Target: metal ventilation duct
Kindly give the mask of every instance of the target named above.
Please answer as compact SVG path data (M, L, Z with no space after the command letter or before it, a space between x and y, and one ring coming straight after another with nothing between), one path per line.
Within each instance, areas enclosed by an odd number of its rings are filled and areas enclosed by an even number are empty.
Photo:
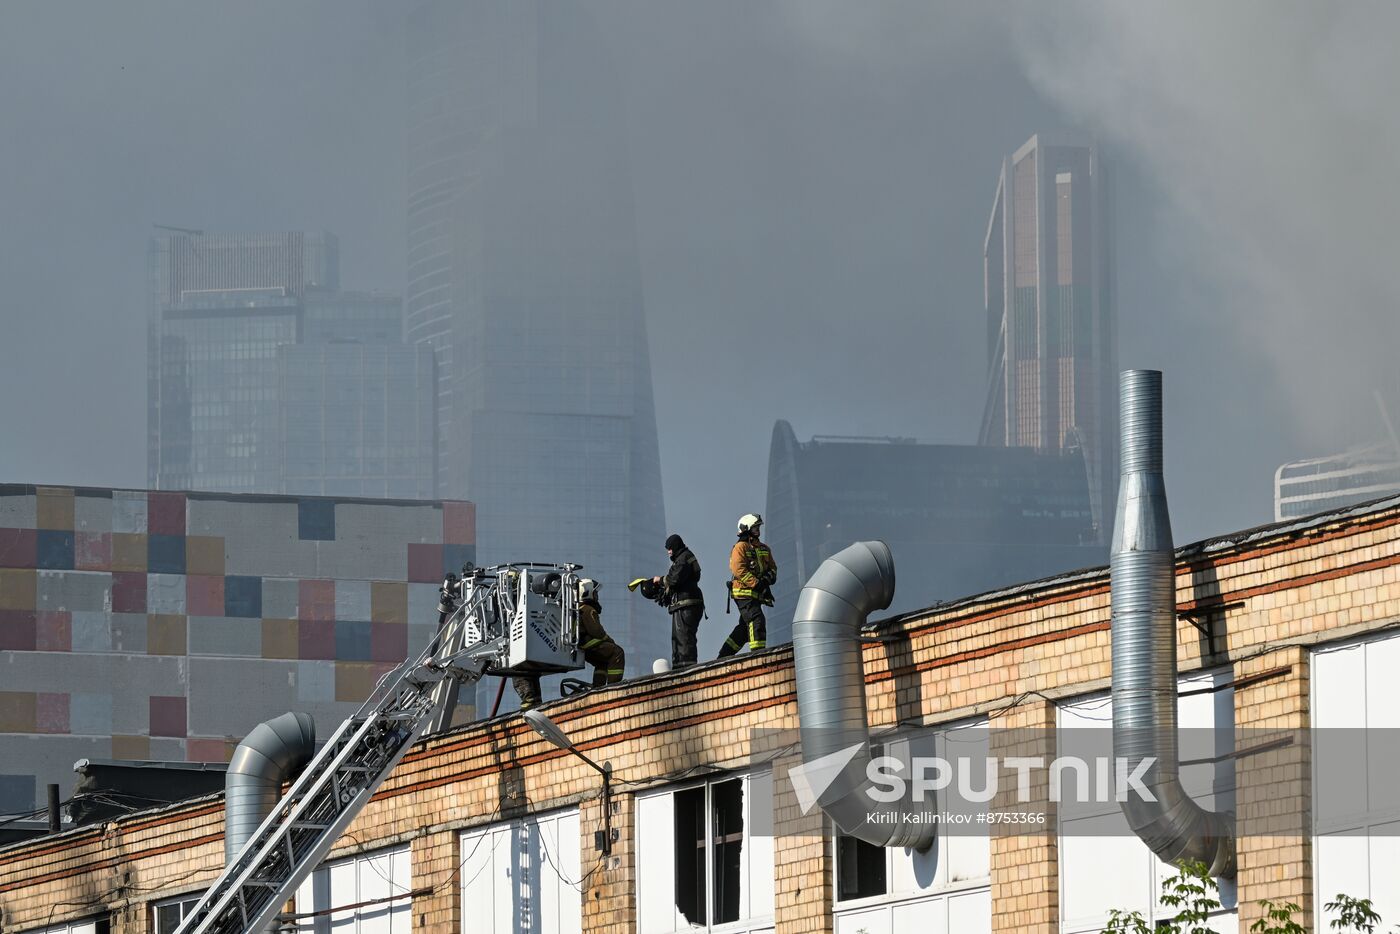
M232 861L265 818L273 811L281 795L281 785L310 761L316 751L314 722L310 714L289 712L260 724L251 731L237 747L228 766L225 783L225 864Z
M803 764L810 766L828 756L843 757L855 747L856 751L815 800L843 832L875 845L926 848L933 843L936 828L927 824L872 824L867 821L871 800L863 793L870 784L867 774L870 753L860 632L870 612L888 607L895 591L895 571L890 549L881 541L855 543L823 562L801 590L792 627Z
M1129 369L1120 376L1121 478L1111 553L1113 747L1116 760L1125 761L1130 775L1145 758L1156 760L1141 782L1156 800L1130 791L1121 806L1131 828L1160 859L1170 863L1182 859L1204 861L1213 876L1234 876L1235 854L1231 816L1205 810L1186 794L1180 782L1178 754L1175 559L1163 478L1161 372Z

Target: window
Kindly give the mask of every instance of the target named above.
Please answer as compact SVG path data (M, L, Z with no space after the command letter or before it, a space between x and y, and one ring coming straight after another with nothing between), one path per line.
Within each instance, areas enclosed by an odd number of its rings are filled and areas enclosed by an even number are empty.
M773 844L771 834L772 796L771 772L724 778L694 786L637 796L638 928L641 934L702 930L745 931L771 928L773 909Z
M467 831L461 837L462 930L518 931L527 934L572 934L581 930L582 893L588 869L582 869L578 814L577 809L546 814Z
M189 897L161 902L153 906L151 931L155 934L174 934L180 923L193 909L198 902L200 896L194 895Z
M411 934L411 868L409 847L400 848L383 850L325 864L314 871L309 879L298 888L296 898L296 932L303 934Z
M100 919L91 919L50 926L26 932L26 934L110 934L110 921L107 917Z
M982 825L968 823L969 830L952 833L940 829L935 843L926 851L878 846L838 833L833 841L835 919L837 932L869 931L902 934L934 930L976 932L991 931L989 836ZM951 761L967 758L972 764L986 759L990 752L986 720L976 720L931 730L919 731L888 744L881 753L907 761L910 756L931 755ZM939 810L984 812L987 805L951 797L937 801Z
M1077 801L1066 795L1058 807L1060 875L1060 930L1065 934L1091 934L1102 930L1111 910L1141 911L1151 924L1173 916L1174 911L1160 902L1161 882L1175 872L1130 831L1116 800ZM1232 760L1217 758L1234 747L1233 673L1229 669L1181 676L1178 680L1178 735L1181 781L1186 792L1206 810L1234 810L1234 773ZM1089 758L1112 756L1112 696L1102 694L1073 700L1058 706L1057 755ZM1220 899L1225 907L1206 922L1213 931L1238 931L1233 884L1221 879Z
M1323 903L1339 893L1372 899L1375 909L1388 920L1400 915L1400 894L1393 882L1400 869L1400 821L1400 791L1394 779L1396 760L1395 732L1400 723L1394 700L1394 674L1400 661L1400 638L1389 635L1355 642L1320 646L1311 656L1312 769L1316 930L1325 930Z

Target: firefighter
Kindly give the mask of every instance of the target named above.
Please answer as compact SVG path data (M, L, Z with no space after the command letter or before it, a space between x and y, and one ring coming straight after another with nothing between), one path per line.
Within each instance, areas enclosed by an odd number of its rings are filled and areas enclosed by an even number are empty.
M738 539L731 552L729 564L732 578L729 584L731 594L739 613L739 622L725 640L718 657L725 658L740 651L746 638L750 650L757 651L766 648L766 621L762 607L774 605L770 587L777 581L776 565L769 548L759 537L763 518L756 514L746 514L738 520Z
M512 685L519 698L519 709L523 711L528 710L540 704L542 699L540 675L514 675L512 679Z
M601 605L598 598L599 585L595 580L583 579L578 582L579 601L577 638L586 662L594 666L592 683L594 688L622 681L625 667L625 653L621 646L614 642L601 625L600 618ZM528 710L542 702L540 675L516 675L511 680L519 698L521 711Z
M701 570L699 562L680 536L673 533L665 540L665 547L672 564L664 577L652 577L652 583L661 586L659 602L668 609L672 620L672 670L696 664L698 656L697 635L700 622L705 610L703 594L699 587Z
M584 579L579 582L578 639L586 661L594 667L592 683L595 688L608 684L617 683L623 679L625 664L625 653L622 647L613 640L602 627L600 619L601 607L598 596L599 585L595 580Z

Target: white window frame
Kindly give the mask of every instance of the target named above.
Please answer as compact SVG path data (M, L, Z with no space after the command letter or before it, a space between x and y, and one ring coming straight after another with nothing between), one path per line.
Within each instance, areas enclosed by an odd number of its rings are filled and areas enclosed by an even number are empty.
M179 917L175 920L183 921L197 904L202 894L198 892L166 899L150 903L149 930L154 934L159 934L159 917L162 909L177 907L179 911Z
M354 934L389 931L399 934L411 934L412 900L407 894L412 891L411 846L404 844L365 852L323 863L298 888L296 894L296 915L336 908L382 897L362 892L366 878L375 889L387 886L389 895L405 895L394 901L382 902L349 910L338 910L331 914L296 918L295 930L304 934ZM339 881L343 882L347 871L353 872L354 895L335 899L339 904L317 904L317 898L323 891L329 900ZM387 859L389 863L387 872L377 864Z
M1341 892L1353 897L1373 899L1383 917L1395 914L1393 907L1389 907L1388 874L1377 874L1376 862L1393 864L1398 858L1393 830L1372 835L1374 829L1400 821L1400 815L1394 807L1373 808L1371 799L1373 774L1378 764L1368 758L1364 771L1365 785L1358 791L1365 810L1330 818L1320 813L1316 797L1322 756L1314 746L1311 769L1313 800L1314 833L1312 838L1315 926L1318 931L1328 930L1325 905ZM1369 658L1371 646L1400 642L1400 635L1389 631L1316 645L1309 654L1309 707L1312 729L1396 729L1400 724L1387 703L1373 704L1372 667L1386 668ZM1359 707L1359 724L1340 726L1318 724L1319 714L1329 715L1328 705L1319 703L1318 692L1319 679L1315 671L1316 659L1321 656L1358 649L1362 652L1364 695ZM1328 884L1325 892L1321 887L1330 880L1332 866L1343 860L1332 847L1364 849L1365 876L1354 883ZM1388 681L1378 692L1388 695ZM1358 709L1354 703L1346 709ZM1374 712L1381 714L1378 723Z
M703 925L690 924L675 907L675 853L674 824L668 838L671 849L667 865L671 877L664 885L678 922L674 928L642 927L641 877L650 865L646 861L643 838L645 829L639 820L635 840L639 866L636 929L644 934L671 934L675 932L709 932L713 934L771 931L775 924L773 904L775 885L770 883L759 900L762 904L755 910L752 885L742 881L753 876L754 872L767 872L770 880L774 877L773 836L755 835L755 799L766 789L764 797L770 812L767 820L759 819L758 824L772 832L772 772L770 768L743 773L735 772L712 775L703 779L638 793L638 805L645 799L671 798L673 809L675 795L700 788L704 788L706 890L704 894L707 922ZM715 876L713 869L713 786L736 780L741 782L743 807L743 835L741 845L741 915L737 920L715 923L710 919L714 912Z
M26 931L21 934L110 934L110 915L103 915L78 921L64 923Z
M1225 687L1235 678L1231 667L1214 667L1178 675L1178 725L1180 729L1180 705L1183 692L1193 692L1208 686L1216 689L1212 700L1217 724L1223 705L1222 695L1229 691L1231 711L1234 707L1233 687ZM1097 934L1107 922L1107 916L1067 918L1066 913L1065 880L1069 877L1066 866L1067 849L1063 844L1062 827L1058 822L1055 829L1060 844L1057 848L1060 907L1058 926L1062 934ZM1156 857L1144 863L1149 872L1148 889L1149 904L1143 914L1149 926L1173 917L1177 912L1161 904L1161 882L1175 871ZM1083 729L1082 725L1064 725L1066 710L1090 704L1100 705L1101 714L1093 718L1102 724L1102 729L1112 730L1111 691L1099 691L1060 699L1056 705L1056 728ZM1237 891L1232 880L1218 879L1219 899L1223 907L1210 915L1207 923L1213 930L1232 933L1238 929ZM1222 789L1227 795L1223 803L1230 809L1234 808L1233 789ZM1131 843L1146 857L1153 856L1142 842L1134 839ZM1108 812L1117 813L1118 804L1110 802L1103 807ZM1222 801L1202 803L1207 807L1219 807ZM1133 905L1119 904L1112 907L1133 910ZM1057 809L1057 822L1064 814Z
M897 858L915 860L919 858L910 848L884 847L886 892L861 898L840 899L839 861L838 857L839 831L828 821L830 829L828 852L832 868L832 909L834 922L846 916L864 913L881 906L893 908L914 903L934 903L951 897L984 890L990 893L990 832L985 835L987 850L987 873L973 878L948 881L925 888L898 888L896 882L898 874ZM990 724L985 716L943 724L932 725L918 732L918 736L934 739L936 754L946 758L953 754L946 748L946 736L962 730L990 730ZM937 849L941 855L947 850L947 835L939 828ZM987 922L989 932L991 923L989 911Z
M462 907L461 931L489 930L495 921L494 902L490 917L482 918L482 904L467 897L468 887L492 867L497 851L495 835L503 833L509 835L534 833L538 839L540 852L538 864L528 868L539 873L541 879L550 878L558 884L552 899L542 897L542 908L552 907L558 912L552 923L545 921L539 911L533 914L544 930L578 931L582 929L585 882L593 868L581 869L581 817L577 806L545 812L463 830L459 836L459 873L453 883L459 887ZM567 821L573 824L573 846L560 842L560 829ZM539 830L542 824L552 824L555 842L552 846ZM521 881L511 873L518 864L506 866L508 885L518 885ZM569 915L565 907L566 898L575 910Z

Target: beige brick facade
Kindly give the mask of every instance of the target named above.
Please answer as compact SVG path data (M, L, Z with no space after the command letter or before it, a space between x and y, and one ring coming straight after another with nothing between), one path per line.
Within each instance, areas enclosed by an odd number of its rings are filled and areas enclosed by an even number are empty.
M455 931L461 918L458 835L465 829L562 806L579 805L585 931L628 932L636 926L635 792L704 769L744 769L750 765L750 730L760 726L793 731L797 725L792 655L780 648L671 675L639 679L593 695L546 705L546 711L590 757L609 761L619 780L611 822L619 837L606 860L594 850L594 831L603 829L599 774L546 743L516 717L462 727L426 740L409 752L331 855L338 856L394 845L412 846L413 929ZM1289 731L1309 726L1309 647L1391 627L1400 595L1400 510L1385 509L1297 529L1264 530L1183 550L1178 567L1178 610L1193 615L1210 635L1183 619L1178 626L1180 669L1232 666L1237 727ZM871 725L936 724L989 714L993 728L1052 726L1058 700L1105 689L1110 677L1108 578L1104 569L945 606L892 623L893 639L864 647ZM222 804L215 796L0 850L0 931L9 932L110 912L114 934L146 932L152 900L199 890L215 877L222 861ZM1239 849L1240 925L1247 930L1258 898L1286 898L1311 909L1312 843L1295 816L1308 813L1307 750L1286 745L1240 759L1237 808L1244 824L1278 828L1275 835L1242 839ZM773 762L775 928L782 933L832 930L833 848L821 838L821 816L802 814L785 779L792 756ZM991 846L992 918L997 932L1059 930L1059 848L1053 832L993 835ZM998 748L994 753L1054 756L1041 742ZM1292 800L1279 798L1280 781L1288 782Z

